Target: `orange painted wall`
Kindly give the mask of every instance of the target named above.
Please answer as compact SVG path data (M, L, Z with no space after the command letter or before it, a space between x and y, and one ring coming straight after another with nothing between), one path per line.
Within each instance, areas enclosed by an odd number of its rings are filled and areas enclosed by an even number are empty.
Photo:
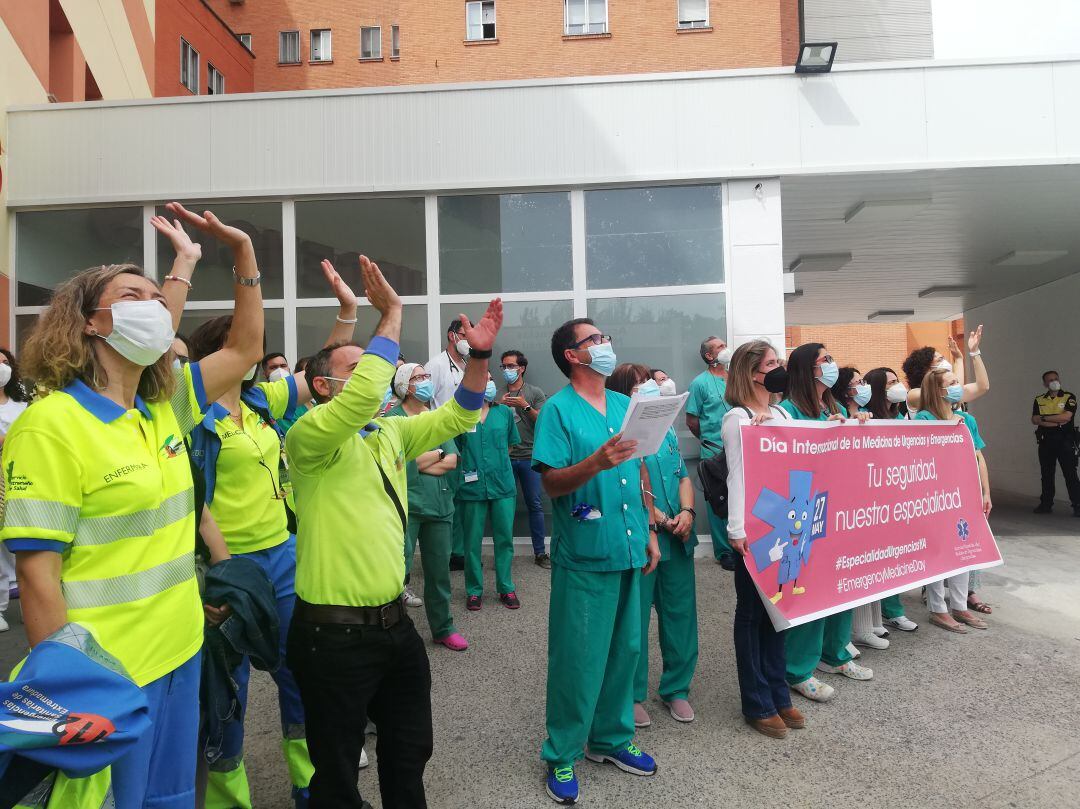
M710 0L711 30L676 32L677 0L608 0L609 37L565 38L563 4L557 0L496 0L496 42L465 43L465 2L416 3L403 0L374 0L360 4L352 0L207 0L236 33L250 33L256 59L255 88L264 91L426 83L524 79L546 77L689 71L793 64L797 52L799 0ZM359 61L360 27L382 26L382 61ZM310 30L331 28L333 63L310 63ZM299 29L301 64L278 65L278 33ZM401 59L390 59L390 27L400 25Z
M208 63L224 74L226 94L250 92L254 89L254 58L210 7L199 0L172 0L168 3L157 3L156 10L154 95L159 96L191 95L189 90L180 83L180 56L181 36L199 52L199 93L206 94Z
M902 376L901 367L904 360L914 349L930 345L947 354L949 334L963 336L964 324L961 320L913 323L811 325L805 326L789 326L786 330L786 344L789 349L808 342L819 342L824 344L829 352L841 366L852 366L864 373L876 367L890 367Z
M45 88L49 86L49 0L0 0L0 18L13 36L23 55Z

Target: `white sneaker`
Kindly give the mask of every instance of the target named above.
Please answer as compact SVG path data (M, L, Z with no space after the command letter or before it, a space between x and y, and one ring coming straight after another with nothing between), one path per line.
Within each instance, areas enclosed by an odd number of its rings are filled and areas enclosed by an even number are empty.
M856 659L861 657L861 652L853 643L849 642L846 647L846 651L851 655L852 659Z
M872 629L873 634L880 638L885 638L889 636L890 632L886 627L882 626L874 626Z
M6 620L2 613L0 613L0 632L5 632L10 629L9 625Z
M885 624L896 629L907 632L911 632L918 629L918 624L903 615L896 618L888 619L885 620Z
M861 635L857 635L853 636L852 641L856 646L861 646L881 650L887 649L891 643L887 639L880 637L872 633Z
M409 587L405 587L403 593L403 599L406 606L415 608L418 607L423 606L424 602L422 598L414 593Z
M862 681L866 681L873 678L873 672L870 668L858 665L853 661L848 661L840 666L831 666L823 662L819 662L817 670L828 673L839 674L854 680Z
M634 726L639 729L650 727L652 723L651 718L647 710L643 704L634 702Z
M368 767L370 763L365 748L362 748L360 757L359 762L359 768L364 769Z
M831 686L822 682L815 677L812 676L805 681L789 686L792 690L813 701L821 702L825 702L831 699L835 693L835 689Z

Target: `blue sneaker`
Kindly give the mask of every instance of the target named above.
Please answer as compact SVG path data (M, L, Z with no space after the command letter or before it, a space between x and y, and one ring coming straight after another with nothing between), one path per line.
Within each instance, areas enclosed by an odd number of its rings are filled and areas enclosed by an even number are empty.
M652 776L657 772L657 766L655 760L636 746L633 742L629 742L623 749L611 754L600 754L586 751L585 756L588 760L597 763L610 762L620 769L628 773L640 776Z
M561 805L572 805L576 803L579 797L579 787L574 768L570 766L566 767L550 767L546 783L547 794L557 803Z

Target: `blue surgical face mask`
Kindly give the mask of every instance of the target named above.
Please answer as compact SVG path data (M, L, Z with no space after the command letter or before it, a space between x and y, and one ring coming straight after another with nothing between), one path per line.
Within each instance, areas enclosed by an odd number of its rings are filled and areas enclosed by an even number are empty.
M431 401L434 393L434 385L432 380L428 379L416 383L413 393L414 398L421 402L426 403Z
M486 401L491 402L494 400L497 394L497 389L495 383L489 379L485 388L484 397Z
M588 367L606 377L610 376L617 365L617 357L610 343L603 343L599 345L590 345L588 349L591 359Z
M380 412L386 409L387 406L393 397L393 393L391 389L388 388L383 398L382 403L380 407Z
M949 403L957 404L961 402L963 394L963 386L960 384L954 384L946 387L944 397Z
M866 384L856 385L856 392L854 398L855 403L859 406L866 406L869 402L872 396L872 387Z
M839 377L839 366L834 362L825 362L819 366L821 370L821 375L818 380L827 387L831 387L835 385Z
M660 386L655 381L650 379L640 385L635 392L635 394L646 398L659 397L661 394Z
M512 384L518 380L520 373L519 369L504 369L503 374L504 378L507 383Z

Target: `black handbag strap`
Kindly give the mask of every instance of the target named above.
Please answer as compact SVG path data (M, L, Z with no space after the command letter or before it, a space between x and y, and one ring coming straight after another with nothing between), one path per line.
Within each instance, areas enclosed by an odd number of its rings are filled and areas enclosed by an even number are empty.
M405 511L395 490L392 484L377 458L374 458L375 464L379 470L385 491L393 502L398 513L401 522L403 534L405 533L407 523Z

